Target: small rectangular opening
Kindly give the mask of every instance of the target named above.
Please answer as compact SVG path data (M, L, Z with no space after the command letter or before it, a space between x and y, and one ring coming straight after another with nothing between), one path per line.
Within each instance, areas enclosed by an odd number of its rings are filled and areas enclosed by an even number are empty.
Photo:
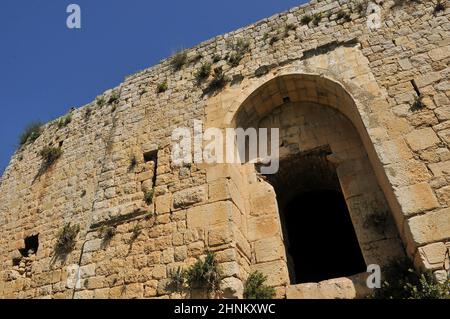
M287 96L283 98L283 102L285 103L289 103L291 101L289 96Z
M158 150L154 150L152 151L146 152L143 154L145 163L152 162L154 163L153 179L152 182L153 188L156 184L157 173L158 157Z
M38 236L40 235L35 235L27 237L24 239L25 247L21 249L19 249L19 251L23 257L29 257L29 255L38 253L37 252L39 247L39 240Z
M421 95L421 93L415 81L416 80L411 80L411 83L418 97L422 96Z

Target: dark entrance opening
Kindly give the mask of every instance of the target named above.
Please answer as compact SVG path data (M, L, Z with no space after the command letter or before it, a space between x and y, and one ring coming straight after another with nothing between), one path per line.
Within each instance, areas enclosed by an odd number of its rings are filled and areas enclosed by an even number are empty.
M19 251L23 257L29 257L29 255L38 253L37 252L39 247L39 235L35 235L27 237L26 237L24 241L25 247L20 249L19 250Z
M358 274L367 270L346 203L342 193L335 166L327 160L332 153L328 144L313 149L293 154L280 160L280 168L277 174L267 175L267 179L274 187L276 193L282 225L290 275L292 284L315 282Z
M308 191L301 194L288 203L283 212L289 245L287 250L293 265L293 280L297 283L317 282L328 279L349 276L366 271L366 267L349 214L343 195L339 192L332 190Z

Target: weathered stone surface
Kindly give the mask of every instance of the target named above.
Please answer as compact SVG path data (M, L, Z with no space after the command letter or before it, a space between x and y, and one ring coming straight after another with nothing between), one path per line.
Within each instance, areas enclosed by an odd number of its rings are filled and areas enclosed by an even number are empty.
M399 188L396 192L395 192L405 215L409 215L433 209L439 206L436 198L432 191L431 187L426 183L422 183L414 185Z
M433 242L441 240L448 238L448 234L450 230L450 209L446 208L438 211L428 213L424 215L413 217L408 220L408 224L410 229L410 233L413 240L417 245L422 245Z
M174 194L173 201L173 205L174 209L185 208L194 204L200 203L206 200L207 194L205 187L201 186L203 187L198 187L181 191Z
M424 265L428 269L435 269L440 268L444 266L446 254L447 252L447 248L444 243L440 242L435 243L421 247L419 249L420 256L423 261Z
M433 129L429 128L426 128L422 129L416 130L410 133L406 136L406 139L410 147L415 151L419 151L435 145L440 142L440 141Z
M368 30L365 18L353 11L351 22L336 21L336 12L350 10L348 1L329 0L310 3L186 50L188 63L175 71L168 59L153 67L130 76L115 89L104 92L97 100L70 112L71 122L63 129L53 122L43 126L39 138L22 146L14 155L0 182L0 298L72 298L75 291L75 298L185 298L167 288L172 271L180 267L187 268L208 250L213 250L224 273L222 284L225 298L241 297L243 280L254 270L261 270L275 289L277 298L360 298L363 281L346 278L289 287L284 241L282 223L285 205L300 192L325 188L342 189L365 262L381 264L404 255L404 246L417 263L431 269L442 279L449 262L442 255L450 237L448 209L450 205L449 177L450 143L448 14L433 15L434 3L430 1L407 4L394 10L387 5L380 8L384 23L379 29ZM280 161L319 150L324 152L309 168L299 172L305 160L288 167L281 178L283 186L278 186L251 163L220 164L186 163L180 167L174 163L172 134L176 128L190 127L194 119L202 121L203 128L279 128ZM73 251L58 259L54 253L55 244L65 224L80 225ZM217 60L211 68L221 67L230 82L211 93L212 75L201 83L196 82L195 76L202 64ZM44 147L61 145L63 154L42 176L37 176L41 161L39 154ZM19 253L25 246L25 237L39 234L39 250L26 258ZM302 16L317 12L328 17L317 24L301 25ZM237 65L224 60L236 55L240 39L250 42ZM297 228L308 227L322 236L323 225L302 225ZM157 85L167 81L168 90L157 93ZM327 175L336 170L338 176L334 182L327 181ZM407 13L412 9L422 14L419 18ZM397 225L396 229L390 217L391 212ZM304 245L315 245L314 239Z

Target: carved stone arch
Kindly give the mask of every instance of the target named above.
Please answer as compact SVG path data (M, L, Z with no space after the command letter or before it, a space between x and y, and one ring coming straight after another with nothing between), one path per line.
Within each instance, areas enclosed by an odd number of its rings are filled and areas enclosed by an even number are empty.
M329 179L337 178L337 183L343 193L367 264L374 263L382 264L404 254L398 231L392 219L392 214L396 215L397 224L401 234L403 223L402 215L374 146L375 136L371 135L371 129L379 129L380 125L372 108L385 106L384 94L380 91L378 97L369 93L362 93L360 88L332 78L323 73L318 74L296 71L291 68L261 78L252 80L226 108L227 113L222 123L222 127L260 127L261 121L272 113L285 107L293 107L303 106L312 112L316 109L323 111L326 116L335 118L350 131L354 130L355 147L361 148L356 152L363 152L360 162L349 162L333 153L335 145L316 145L310 148L298 149L290 165L297 165L294 161L305 162L305 156L314 161L337 168ZM251 268L271 274L277 278L269 279L274 286L287 286L288 297L303 297L304 284L296 285L289 265L289 257L284 253L286 232L278 211L283 209L277 200L282 201L276 183L268 177L269 183L258 177L253 165L247 164L239 169L234 166L241 174L235 184L246 184L245 189L247 203L245 215L247 219L243 236L252 249ZM360 188L364 188L365 175L370 182L368 188L357 194L352 189L352 170L356 165L363 165L358 177ZM363 276L356 274L346 279L356 297L364 291ZM331 151L311 157L311 153L322 147L329 147ZM278 253L278 260L263 255L265 250ZM380 228L385 237L370 234ZM289 271L292 279L286 278ZM390 213L377 211L386 209ZM311 168L305 167L303 173ZM369 235L365 234L368 226ZM320 116L316 119L320 122Z

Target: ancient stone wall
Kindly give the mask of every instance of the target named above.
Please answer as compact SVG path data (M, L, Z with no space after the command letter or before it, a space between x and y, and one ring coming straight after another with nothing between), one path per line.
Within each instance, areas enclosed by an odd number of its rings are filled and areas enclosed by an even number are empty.
M406 254L441 277L447 274L450 231L450 84L449 80L450 42L449 10L435 12L436 1L408 2L392 7L392 0L381 5L381 27L369 28L367 22L374 16L348 1L315 1L206 42L188 50L185 63L177 67L171 59L129 77L118 87L106 92L90 104L70 112L71 120L61 125L58 120L47 124L38 140L19 148L0 181L0 298L178 298L190 296L170 290L170 275L179 268L191 265L208 250L215 252L222 271L221 289L224 297L242 297L243 284L249 273L257 269L268 275L268 283L276 288L277 297L358 297L361 280L359 276L303 285L291 285L289 277L280 218L275 191L256 171L254 165L195 164L178 167L171 162L172 131L180 127L191 127L194 119L202 120L206 127L235 127L242 123L264 125L260 120L273 116L276 109L292 109L287 116L292 125L282 127L283 137L303 151L322 144L331 144L339 179L366 262L386 263L390 257ZM74 249L65 256L54 255L59 232L69 223L81 226ZM46 146L59 147L63 155L47 170L42 170L41 150ZM365 214L380 213L388 211L386 226L382 230L363 228ZM214 71L207 79L199 79L198 71L205 62L212 62ZM38 252L24 252L26 239L38 234ZM350 165L348 160L360 159L360 165ZM306 15L316 18L307 24Z

